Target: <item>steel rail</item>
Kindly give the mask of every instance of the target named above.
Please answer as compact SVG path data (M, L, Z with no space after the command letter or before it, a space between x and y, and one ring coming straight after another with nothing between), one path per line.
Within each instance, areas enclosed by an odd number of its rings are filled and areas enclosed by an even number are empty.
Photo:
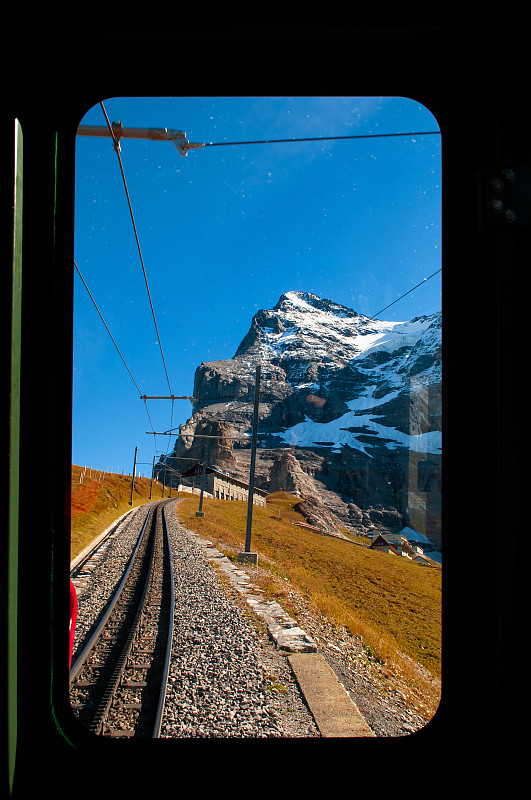
M93 633L85 645L74 663L71 667L69 675L70 686L80 673L91 652L99 639L107 621L115 608L120 598L134 563L145 534L148 524L152 517L154 510L153 506L147 514L137 541L135 548L129 562L116 591L103 616Z
M155 720L152 738L159 738L166 695L169 671L170 667L173 632L174 606L174 591L173 572L172 557L169 534L166 519L164 506L161 510L164 535L164 544L167 548L169 567L169 588L170 598L167 641L164 663L162 674L161 689Z
M153 535L147 570L141 596L139 600L135 615L122 648L117 658L109 680L88 727L95 733L100 732L114 696L117 687L125 669L127 660L142 616L146 605L156 546L156 528ZM152 521L152 525L156 526L156 512Z
M160 738L171 658L174 610L174 582L172 556L165 507L171 500L166 500L153 505L149 510L126 569L103 616L70 670L70 686L74 689L77 679L90 659L92 652L97 650L100 639L124 595L131 587L132 570L138 567L140 571L136 578L137 588L133 590L137 597L127 629L123 630L124 637L110 664L108 677L102 687L86 725L92 733L101 734L105 725L109 725L109 713L118 687L128 668L128 661L144 615L148 611L156 568L160 581L160 594L158 620L158 628L161 640L157 657L155 648L152 657L161 659L152 688L154 696L145 708L153 707L139 727L134 723L130 733L125 735L135 735L133 731L144 729L147 738ZM150 549L144 553L144 542Z

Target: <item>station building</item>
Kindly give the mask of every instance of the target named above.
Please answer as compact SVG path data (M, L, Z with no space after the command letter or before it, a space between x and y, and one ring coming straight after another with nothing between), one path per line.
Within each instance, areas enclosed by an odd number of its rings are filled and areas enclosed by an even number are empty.
M196 464L181 475L184 484L185 478L193 486L200 489L202 487L204 492L216 499L233 500L242 500L247 501L249 490L248 484L225 473L210 467L206 467L206 474L202 476L203 464ZM267 492L255 487L253 493L253 504L266 507L266 502Z

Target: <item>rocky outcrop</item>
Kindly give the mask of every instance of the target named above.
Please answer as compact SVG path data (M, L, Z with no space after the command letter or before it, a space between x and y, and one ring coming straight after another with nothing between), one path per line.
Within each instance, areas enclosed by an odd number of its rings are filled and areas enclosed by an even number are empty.
M270 492L283 491L291 492L302 495L307 495L316 490L315 489L314 483L310 476L302 469L301 464L292 451L285 451L279 453L275 459L269 473L269 486Z
M170 459L176 470L184 471L194 458L248 481L256 363L261 365L256 485L270 492L282 489L299 493L322 518L353 533L396 531L408 525L429 539L428 546L441 549L440 501L441 497L441 314L417 318L404 323L374 321L331 301L304 292L290 292L282 296L274 309L258 311L233 359L201 363L195 372L193 417L182 428Z

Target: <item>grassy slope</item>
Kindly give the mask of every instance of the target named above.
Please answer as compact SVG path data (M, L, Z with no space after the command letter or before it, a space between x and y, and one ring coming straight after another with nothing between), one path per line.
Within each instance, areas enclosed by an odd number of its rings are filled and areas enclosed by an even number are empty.
M131 477L124 475L87 470L80 483L80 476L85 468L73 465L71 481L71 560L97 536L113 523L115 519L131 509L129 502L131 494ZM133 508L150 501L150 478L136 478L133 496ZM162 486L154 481L153 486L152 500L160 499L162 495ZM168 496L167 488L164 496Z
M377 657L389 664L400 664L400 653L404 653L439 678L441 670L441 568L421 566L401 557L372 551L367 548L331 537L327 537L297 526L292 522L305 519L293 509L299 499L283 492L268 497L267 509L254 506L251 550L259 552L259 566L266 571L266 577L258 581L266 591L289 609L286 581L303 592L310 603L335 623L345 627L352 635L361 636L366 647ZM123 475L106 475L103 481L86 473L82 484L78 479L83 468L72 466L72 558L119 516L129 510L131 478ZM179 518L185 525L210 539L233 560L244 549L247 503L203 498L204 517L195 517L199 498L185 494L178 507ZM150 479L140 478L135 480L134 507L149 501ZM153 500L162 497L162 486L153 483Z
M362 639L382 659L392 661L398 650L422 664L435 676L440 677L441 623L441 568L422 566L404 558L374 551L333 537L326 537L292 524L294 520L303 518L292 509L299 499L282 493L269 496L266 509L254 507L251 550L259 552L259 566L295 584L322 613ZM230 557L244 549L247 505L243 502L230 502L205 499L203 504L204 518L195 517L199 499L188 497L179 504L178 513L183 524L216 542L219 548L227 547L226 554Z

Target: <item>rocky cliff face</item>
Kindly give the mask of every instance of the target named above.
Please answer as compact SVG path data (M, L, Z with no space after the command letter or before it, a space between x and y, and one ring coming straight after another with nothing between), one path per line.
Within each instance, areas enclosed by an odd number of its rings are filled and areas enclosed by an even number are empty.
M174 469L185 471L193 459L206 462L248 481L256 364L261 366L256 485L271 492L281 489L298 492L303 499L312 498L313 511L337 530L369 534L375 529L396 531L408 526L418 532L420 542L426 536L425 550L441 548L441 313L401 323L372 320L333 302L301 291L283 294L274 309L258 311L233 359L202 363L195 372L193 415L182 428L169 462Z

